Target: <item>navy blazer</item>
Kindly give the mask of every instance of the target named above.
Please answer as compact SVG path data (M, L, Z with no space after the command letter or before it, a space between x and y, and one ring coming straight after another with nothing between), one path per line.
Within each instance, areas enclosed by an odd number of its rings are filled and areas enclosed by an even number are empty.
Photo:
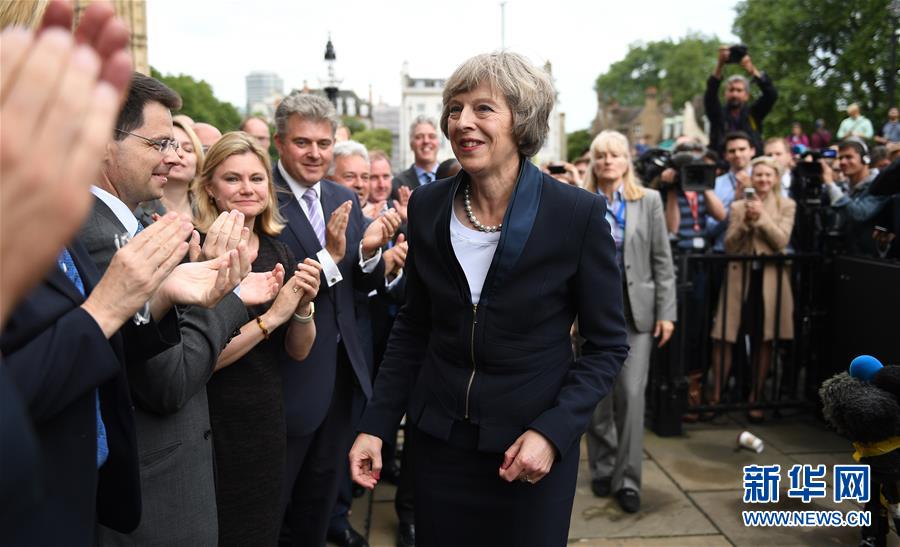
M119 334L108 340L92 317L80 307L84 298L63 272L54 267L45 279L14 311L0 340L4 363L28 406L38 437L41 460L40 470L46 491L43 501L23 519L18 530L2 539L13 544L93 546L96 522L123 532L131 532L139 522L141 507L137 452L131 403L126 377L122 369L123 349ZM85 248L75 240L69 248L88 295L100 278ZM109 446L109 458L98 472L97 465L95 390L99 387L101 409Z
M406 301L397 318L360 430L386 439L405 411L417 428L447 442L454 421L466 421L479 426L479 450L503 453L527 428L540 432L554 445L560 458L576 445L597 403L608 393L628 351L622 304L622 286L603 201L599 196L554 180L523 158L518 180L503 221L503 230L477 305L473 305L466 277L452 249L449 229L454 197L468 176L463 170L457 176L420 187L413 193L409 206L409 252L406 263ZM575 360L570 343L570 329L577 314L582 335L587 339L582 357ZM421 364L417 380L408 374Z
M303 436L311 433L322 423L330 406L334 386L339 335L353 368L356 382L367 400L371 396L372 384L371 373L359 336L354 301L354 290L368 292L384 285L384 265L382 260L370 274L364 274L359 266L359 245L365 229L365 221L354 192L332 181L322 180L320 198L326 224L334 210L349 199L353 204L346 231L347 242L345 256L338 264L343 280L330 288L323 276L315 304L316 339L307 358L300 363L288 358L282 369L284 385L287 432L289 436ZM278 238L289 246L299 263L308 257L314 259L322 247L303 210L277 167L273 172L281 213L288 223Z

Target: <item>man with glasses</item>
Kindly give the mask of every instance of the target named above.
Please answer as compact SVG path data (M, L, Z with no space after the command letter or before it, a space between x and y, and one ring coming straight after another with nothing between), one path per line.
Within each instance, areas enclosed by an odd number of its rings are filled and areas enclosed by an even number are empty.
M100 545L146 545L150 544L216 546L218 529L211 438L206 388L219 354L235 331L248 320L244 302L231 289L249 270L249 253L239 248L237 260L231 260L231 269L241 273L229 275L226 284L184 275L215 261L177 266L150 300L151 322L140 327L130 324L124 339L125 366L135 406L134 417L139 453L143 513L138 528L128 535L101 526L98 532ZM134 237L145 228L132 213L139 203L162 197L169 170L180 161L181 151L174 135L171 110L181 107L180 96L159 81L135 72L128 96L118 118L112 140L107 145L99 179L91 189L95 197L94 207L79 235L100 273L106 271L116 253L120 236ZM133 350L156 343L156 339L169 340L171 347L148 359L135 357ZM174 310L174 303L185 307Z

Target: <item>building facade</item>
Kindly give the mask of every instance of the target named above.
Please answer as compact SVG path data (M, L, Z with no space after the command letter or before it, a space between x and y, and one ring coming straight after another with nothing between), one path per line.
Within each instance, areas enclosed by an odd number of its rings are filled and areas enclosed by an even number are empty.
M245 77L247 102L245 112L249 115L256 113L266 116L270 121L274 116L274 110L283 95L284 84L282 78L274 72L260 71L253 71Z
M149 75L150 71L148 59L146 4L146 0L110 0L115 12L127 25L131 32L131 36L129 44L129 50L131 54L134 70L143 74ZM92 0L74 0L73 4L76 20L80 18L82 12Z
M392 148L391 167L395 173L409 166L403 164L400 143L401 126L400 121L400 114L401 108L397 106L392 106L381 103L382 104L373 105L371 110L372 116L372 129L385 129L390 131L392 136Z

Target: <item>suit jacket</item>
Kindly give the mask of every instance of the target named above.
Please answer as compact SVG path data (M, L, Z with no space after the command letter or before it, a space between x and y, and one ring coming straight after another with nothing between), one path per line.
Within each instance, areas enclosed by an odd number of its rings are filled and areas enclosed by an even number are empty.
M424 186L413 193L409 208L409 252L406 263L406 300L397 317L373 393L359 429L387 439L405 411L418 430L447 441L455 421L466 421L479 427L478 450L503 453L526 428L543 433L562 457L577 444L597 403L608 393L627 354L620 275L602 198L544 175L525 158L503 222L503 230L477 305L473 305L466 277L453 251L449 229L454 197L468 176L463 170L455 177ZM576 315L586 342L582 356L574 360L569 333ZM409 374L421 364L417 380Z
M14 311L0 340L4 363L28 406L38 436L41 472L45 489L43 502L22 520L17 530L2 538L14 545L50 545L93 546L96 522L123 532L134 530L140 518L141 504L136 444L128 385L122 366L123 353L121 337L117 334L108 340L92 317L79 306L85 299L63 272L54 267L44 280ZM88 295L101 277L81 244L74 241L70 250ZM109 458L98 472L97 459L95 391L99 388L101 414L108 434Z
M422 184L415 170L415 165L413 164L408 169L401 172L392 178L392 186L391 199L395 200L399 199L398 190L400 186L407 186L410 190L414 190Z
M646 188L642 199L626 201L626 217L623 253L626 284L630 307L635 327L638 332L649 332L653 330L655 321L662 320L677 321L677 312L674 268L661 197L658 191Z
M323 276L315 304L316 338L309 355L301 364L288 358L283 368L286 419L288 436L304 436L317 429L326 416L332 397L336 371L338 337L343 342L359 387L366 399L370 398L372 385L371 374L359 336L354 301L354 290L368 292L384 284L384 266L381 260L370 274L364 274L359 266L359 245L364 231L365 221L353 191L331 181L323 180L321 184L321 203L326 223L333 211L344 201L353 200L353 206L346 231L347 240L345 256L338 264L343 280L330 288ZM274 169L274 176L282 215L288 222L279 237L291 250L299 262L308 257L315 259L317 254L322 248L310 223L278 169Z
M131 534L121 534L109 529L100 529L101 545L175 545L216 546L218 539L218 531L211 432L206 387L219 355L235 332L248 320L246 309L238 296L229 294L213 308L189 307L167 315L174 317L181 342L149 359L131 359L126 364L132 395L136 403L135 413L144 511L140 526ZM96 199L94 208L81 232L98 267L104 272L115 251L112 236L126 229L102 200Z

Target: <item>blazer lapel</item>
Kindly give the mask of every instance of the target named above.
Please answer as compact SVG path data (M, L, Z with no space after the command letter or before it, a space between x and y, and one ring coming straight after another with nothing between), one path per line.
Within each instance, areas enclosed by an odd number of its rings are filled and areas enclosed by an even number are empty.
M323 214L323 219L327 226L327 222L336 208L340 205L337 201L333 188L331 185L336 183L323 179L320 183L321 194L320 198L320 202L322 206Z
M280 212L287 221L287 228L294 236L308 256L314 257L322 248L317 236L293 193L285 180L281 177L280 172L276 169L274 175L276 190L278 196Z
M502 287L507 279L513 272L517 262L524 250L539 209L543 180L542 172L526 158L521 158L522 165L517 182L504 217L500 239L485 281L485 287L491 289L482 293L481 302L486 303L491 293L498 287Z
M626 200L625 217L625 228L623 248L627 249L634 237L636 228L641 221L642 205L641 207L642 200Z

